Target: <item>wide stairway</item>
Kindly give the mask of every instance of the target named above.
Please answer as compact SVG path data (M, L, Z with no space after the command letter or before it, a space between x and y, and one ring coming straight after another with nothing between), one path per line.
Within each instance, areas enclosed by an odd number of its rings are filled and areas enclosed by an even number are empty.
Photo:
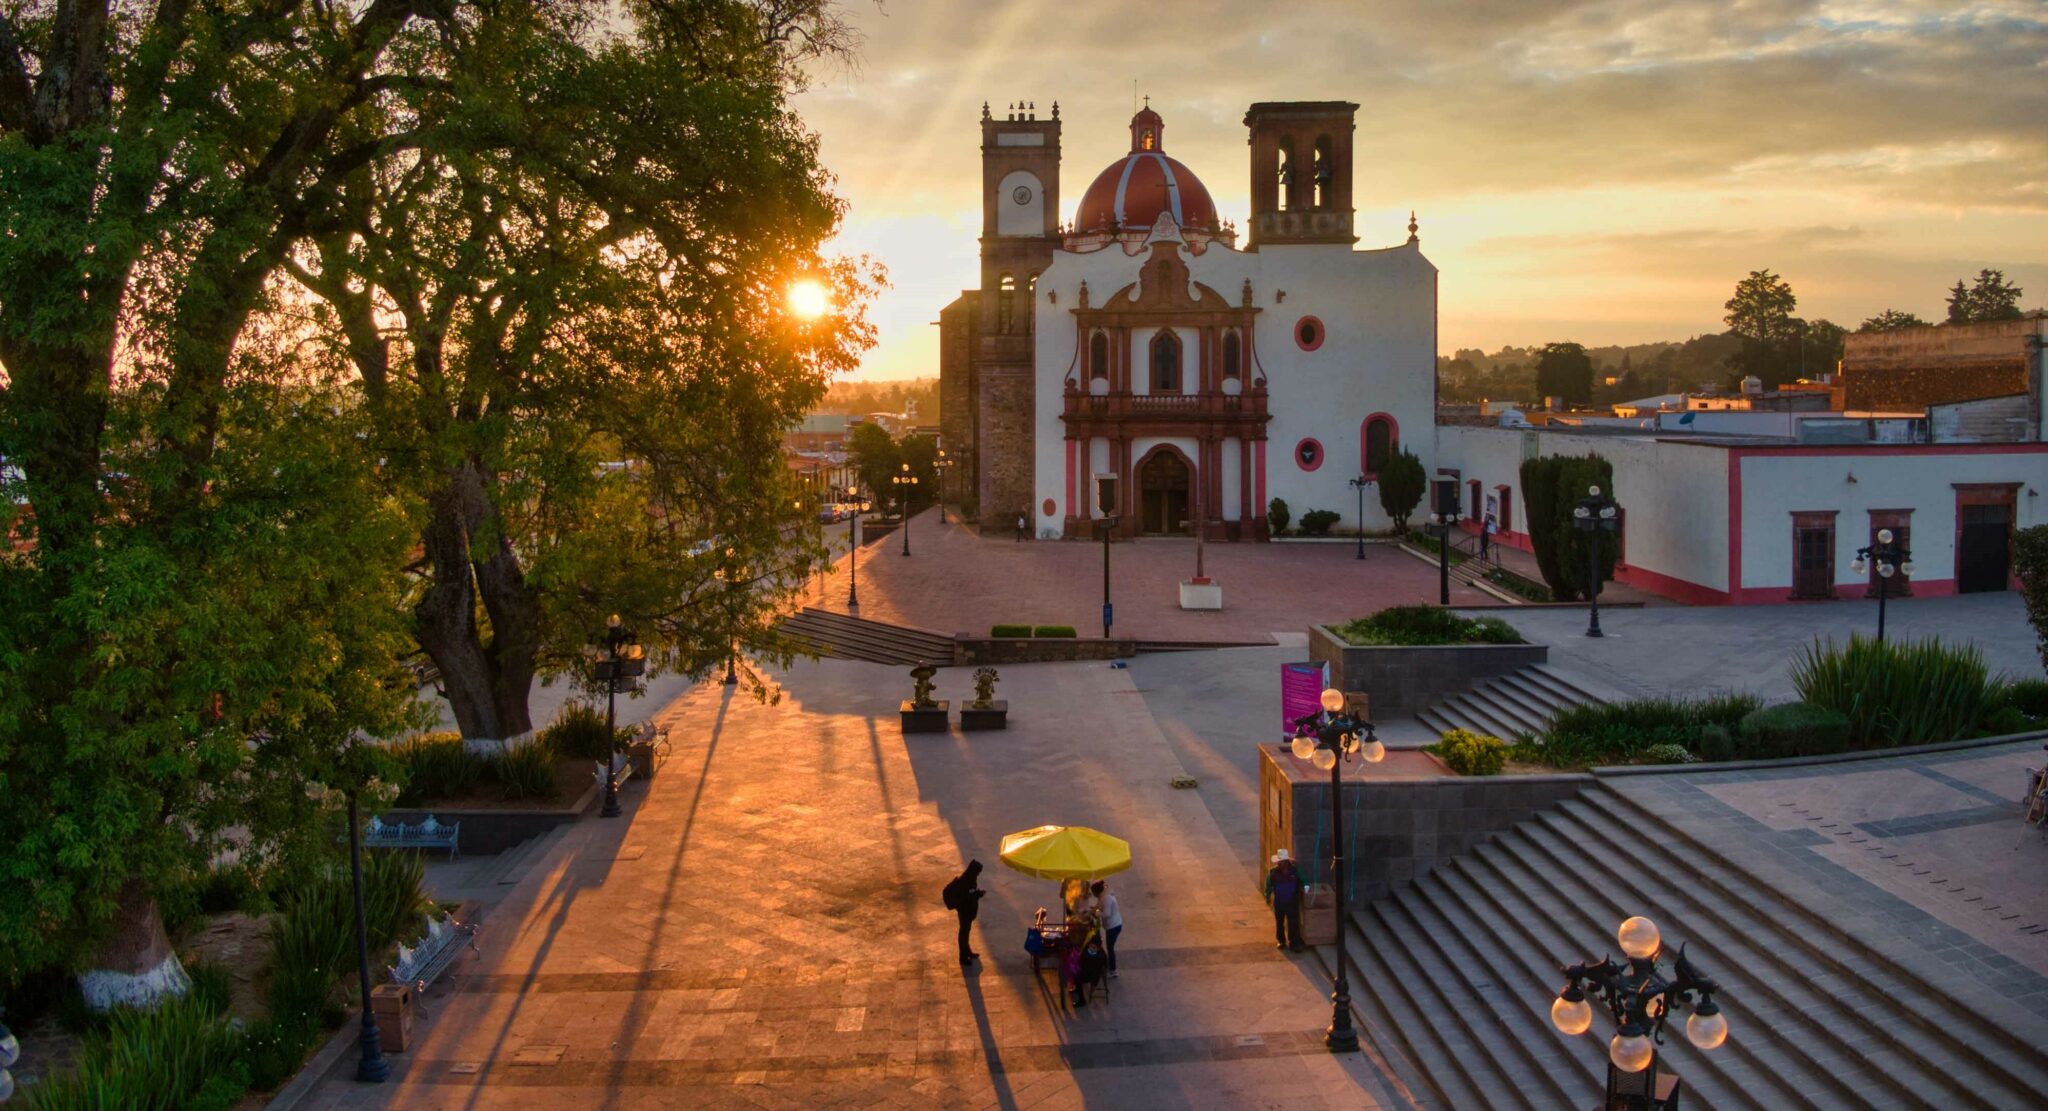
M808 606L785 619L780 630L820 656L901 665L925 663L949 667L955 660L955 647L953 637L931 631L870 621Z
M1520 734L1541 735L1549 718L1561 708L1604 701L1544 666L1536 665L1486 680L1467 691L1435 703L1417 715L1417 720L1437 732L1462 729L1511 741Z
M2013 1009L1985 1015L1800 905L1801 892L1773 890L1613 787L1597 783L1578 798L1529 820L1353 916L1354 998L1371 1036L1415 1092L1448 1108L1584 1108L1599 1102L1611 1025L1596 999L1594 1030L1573 1039L1556 1032L1548 1015L1566 964L1619 954L1613 932L1622 919L1640 913L1656 921L1668 947L1690 941L1688 956L1714 982L1732 1031L1723 1047L1703 1053L1685 1041L1682 1016L1674 1016L1660 1051L1664 1068L1681 1076L1686 1108L2039 1108L2048 1089L2048 1059L2030 1044L2042 1034Z

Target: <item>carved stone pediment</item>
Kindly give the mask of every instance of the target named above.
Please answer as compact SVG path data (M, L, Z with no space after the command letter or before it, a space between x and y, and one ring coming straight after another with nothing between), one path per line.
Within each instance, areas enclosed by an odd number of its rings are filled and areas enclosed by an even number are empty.
M1210 287L1191 280L1189 268L1181 257L1178 242L1158 241L1151 245L1151 257L1141 266L1139 280L1120 289L1106 300L1103 307L1108 310L1173 311L1213 311L1231 309L1229 302Z

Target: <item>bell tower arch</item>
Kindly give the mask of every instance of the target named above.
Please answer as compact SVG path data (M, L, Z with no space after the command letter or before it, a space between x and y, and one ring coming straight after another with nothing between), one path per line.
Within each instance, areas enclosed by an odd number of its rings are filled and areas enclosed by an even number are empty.
M1357 103L1340 102L1264 102L1252 104L1243 120L1249 131L1252 222L1248 250L1267 244L1297 243L1352 244L1358 240L1353 233L1353 140Z

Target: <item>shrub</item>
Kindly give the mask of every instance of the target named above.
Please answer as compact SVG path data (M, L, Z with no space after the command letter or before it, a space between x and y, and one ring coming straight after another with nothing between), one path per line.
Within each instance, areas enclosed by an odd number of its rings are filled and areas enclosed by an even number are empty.
M1546 603L1556 600L1548 587L1504 567L1494 567L1485 572L1484 579L1530 601Z
M565 756L597 760L605 759L610 750L605 714L590 704L570 701L558 714L552 723L537 736L550 744L555 753ZM617 741L621 749L631 742L632 729L618 729Z
M1351 645L1424 646L1476 643L1495 644L1519 644L1524 642L1516 630L1501 619L1492 617L1466 618L1437 606L1418 605L1389 608L1332 628L1332 632Z
M1277 536L1283 533L1291 520L1291 510L1287 503L1281 498L1273 498L1269 503L1267 514L1271 535Z
M1032 626L1025 624L999 624L993 626L990 635L994 638L1025 638L1032 635Z
M1074 627L1065 625L1042 625L1034 628L1031 635L1038 637L1069 638L1077 638L1077 632Z
M1490 776L1499 774L1508 756L1508 745L1498 738L1460 729L1453 729L1442 734L1440 741L1423 749L1441 758L1450 769L1461 776Z
M88 1037L72 1067L29 1090L27 1105L35 1111L183 1111L194 1108L225 1109L248 1088L248 1068L239 1061L243 1040L212 1000L194 993L146 1011L122 1009L110 1015L104 1029Z
M468 751L459 733L436 732L413 736L392 746L390 755L405 768L405 787L398 798L399 804L412 804L428 799L458 797L470 791L487 770L485 758Z
M2029 719L2037 720L2048 719L2048 680L2031 678L2011 681L2000 686L1995 694L1999 707L2012 709Z
M191 980L190 996L201 1001L208 1010L214 1013L226 1013L231 1002L233 980L232 975L225 966L217 962L195 958L182 961Z
M1641 752L1639 759L1642 763L1654 765L1679 764L1687 764L1699 762L1700 758L1680 744L1659 744L1647 747Z
M1582 601L1587 595L1588 543L1600 543L1599 574L1601 582L1611 578L1619 549L1617 533L1583 534L1573 527L1572 509L1592 485L1610 493L1613 489L1612 464L1598 455L1579 456L1542 456L1522 461L1520 471L1525 507L1525 526L1544 581L1558 602Z
M1733 739L1740 720L1759 707L1759 700L1743 694L1700 699L1664 698L1569 706L1552 715L1542 740L1529 751L1534 760L1560 767L1580 767L1637 760L1655 747L1678 746L1709 760L1738 758Z
M555 750L546 738L537 736L530 742L511 748L496 761L497 776L505 797L514 800L524 799L543 800L553 798L557 790L555 776Z
M1988 716L1979 731L1983 736L1999 736L2033 731L2039 729L2041 724L2012 705L2001 705Z
M1840 711L1801 702L1780 704L1753 711L1740 721L1737 732L1746 758L1760 759L1833 754L1846 750L1850 739L1850 721Z
M2029 622L2037 636L2037 649L2044 666L2048 668L2048 525L2038 525L2016 531L2013 535L2013 569L2021 584L2021 592Z
M1309 536L1326 536L1340 518L1340 514L1334 511L1317 509L1305 512L1301 519L1302 530Z
M1382 509L1392 520L1397 534L1407 534L1408 519L1420 503L1427 487L1427 476L1421 461L1407 449L1403 448L1383 461L1376 477L1376 484Z
M1979 648L1947 645L1936 639L1879 642L1854 633L1846 645L1815 641L1794 658L1791 679L1803 701L1840 712L1848 718L1851 742L1858 747L1877 747L1949 741L1966 735L1982 722L1994 706L1995 688Z

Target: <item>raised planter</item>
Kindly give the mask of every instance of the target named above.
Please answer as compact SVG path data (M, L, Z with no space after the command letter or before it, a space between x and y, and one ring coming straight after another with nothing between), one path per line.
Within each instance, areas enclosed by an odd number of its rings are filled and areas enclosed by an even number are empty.
M950 701L940 699L932 707L918 707L912 700L902 700L900 704L901 730L903 734L922 733L943 733L948 731Z
M1182 610L1208 610L1219 611L1224 608L1221 584L1205 578L1179 583L1179 603Z
M386 822L420 822L431 812L440 821L450 823L461 822L462 848L466 854L482 855L502 852L578 818L596 799L601 792L600 784L593 783L584 789L576 800L565 806L520 809L510 806L467 808L458 806L402 807L379 812L378 818Z
M960 715L961 726L964 731L993 730L1006 729L1007 700L992 700L985 708L972 702L963 703Z
M1106 640L1094 637L1045 637L1009 638L960 636L955 637L959 663L963 665L1004 664L1085 660L1104 660L1126 658L1137 653L1136 641L1124 638Z
M1352 646L1324 625L1309 627L1309 651L1311 660L1330 664L1333 685L1341 690L1366 692L1377 720L1386 721L1411 717L1442 699L1467 690L1484 679L1548 662L1548 646L1535 644L1507 645L1483 644L1428 646Z

